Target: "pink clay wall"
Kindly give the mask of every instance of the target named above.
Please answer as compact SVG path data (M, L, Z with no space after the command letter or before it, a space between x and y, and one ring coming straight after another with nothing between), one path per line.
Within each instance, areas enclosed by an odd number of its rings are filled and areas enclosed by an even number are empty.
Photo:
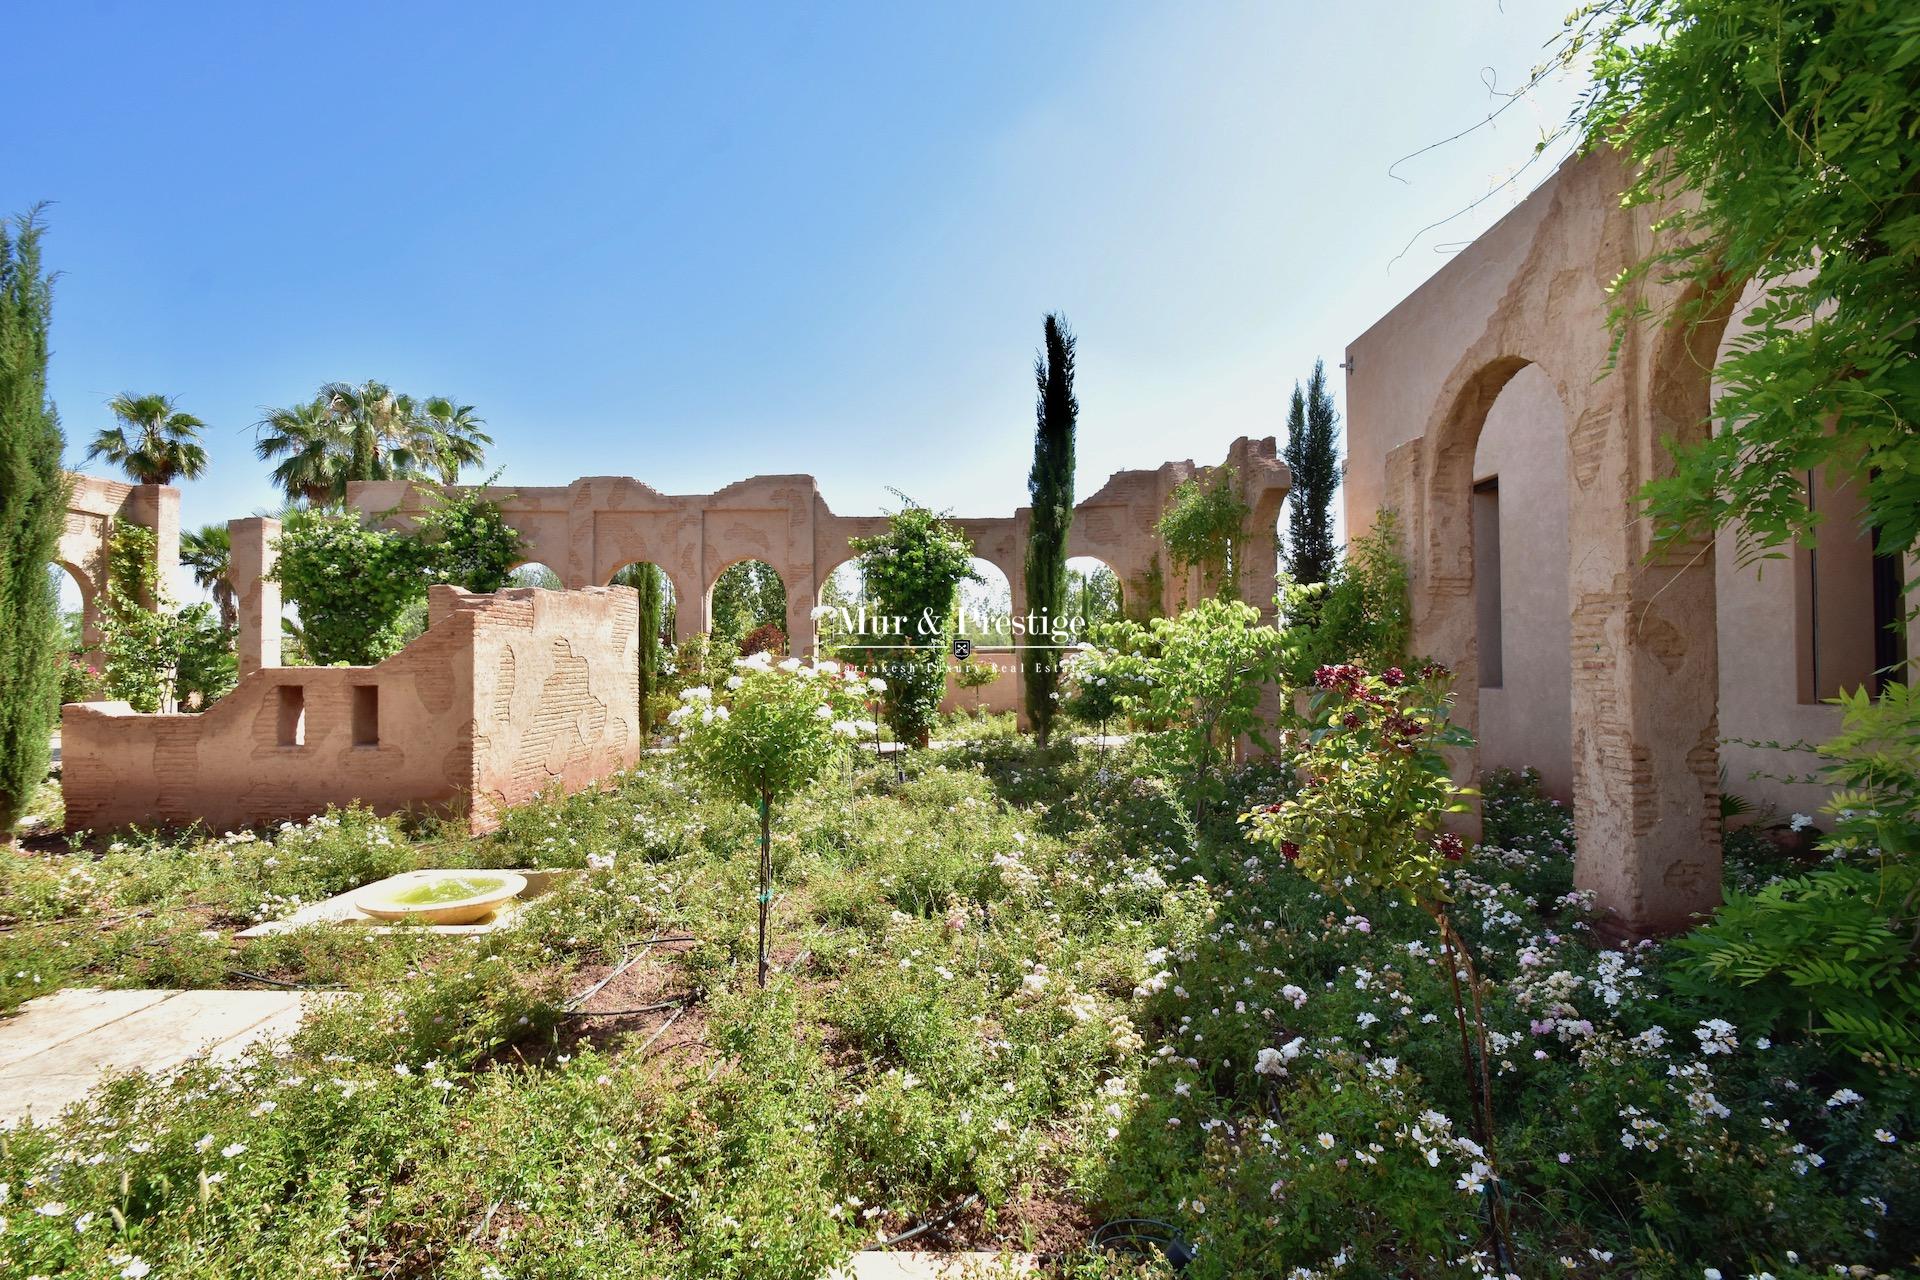
M470 831L490 830L503 807L528 800L553 784L578 790L637 762L637 594L623 587L557 593L523 588L478 597L448 586L431 592L428 629L399 653L374 667L268 668L245 675L236 689L203 714L137 715L123 702L68 705L63 712L63 785L69 831L202 822L218 831L306 816L357 800L383 814L418 808L466 815ZM377 742L356 742L356 690L377 689ZM289 743L287 700L296 688L303 711L299 743Z

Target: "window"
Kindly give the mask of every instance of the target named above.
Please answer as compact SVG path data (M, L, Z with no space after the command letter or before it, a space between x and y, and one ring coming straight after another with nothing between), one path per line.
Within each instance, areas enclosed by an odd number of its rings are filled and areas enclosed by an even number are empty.
M305 745L304 687L297 685L282 685L278 691L278 744L283 747L300 747Z
M377 686L361 685L352 687L352 742L355 747L377 747L379 743L379 690Z
M1503 654L1499 488L1498 477L1490 477L1474 484L1472 526L1479 682L1483 688L1497 688L1503 685Z
M1900 558L1877 553L1877 535L1865 528L1861 486L1849 478L1836 484L1817 472L1806 476L1809 507L1823 517L1813 546L1799 545L1794 549L1798 702L1812 705L1862 687L1878 693L1906 659Z

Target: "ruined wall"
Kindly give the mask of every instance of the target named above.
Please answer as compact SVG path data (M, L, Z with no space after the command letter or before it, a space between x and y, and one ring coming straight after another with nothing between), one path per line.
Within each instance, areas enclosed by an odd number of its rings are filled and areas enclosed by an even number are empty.
M522 802L554 782L575 790L638 760L636 659L637 595L624 587L563 594L521 588L480 597L440 585L430 592L430 626L401 652L374 667L264 668L245 675L235 689L203 714L137 715L123 702L68 705L63 712L63 774L68 830L93 830L128 825L183 825L199 820L218 831L305 816L357 801L381 812L421 809L468 814L471 830L488 830L502 805Z
M100 620L103 594L107 585L107 546L113 524L118 519L149 528L155 532L156 579L163 592L177 598L179 593L180 490L169 486L132 484L70 472L71 491L55 559L76 581L82 601L82 637L90 648L101 643ZM86 659L98 670L101 656L91 651Z
M526 543L525 561L547 565L569 589L605 584L624 567L645 560L659 565L672 583L679 639L711 629L711 590L725 568L745 559L763 560L780 574L788 596L787 633L793 653L811 652L816 632L810 613L828 576L853 556L849 540L884 531L885 516L838 516L827 506L812 475L784 475L747 478L709 494L669 495L628 477L587 477L561 487L496 486L488 492ZM1119 574L1130 607L1147 592L1169 610L1191 595L1166 561L1154 526L1179 482L1208 470L1189 460L1119 472L1077 505L1067 553L1101 559ZM1222 462L1234 466L1241 495L1253 512L1240 580L1242 597L1270 612L1276 551L1271 533L1292 480L1273 438L1234 440ZM975 554L999 567L1011 583L1013 612L1024 613L1024 555L1031 513L1025 507L1008 516L954 518L975 543ZM418 486L398 481L349 484L347 502L370 519L404 527L431 500ZM1162 577L1157 591L1150 590L1156 566Z
M1659 243L1664 208L1622 206L1629 177L1623 157L1602 148L1575 158L1348 347L1347 521L1354 533L1367 529L1382 505L1400 510L1412 587L1414 647L1467 673L1456 687L1456 719L1480 733L1473 482L1477 447L1495 401L1520 371L1534 366L1555 392L1565 421L1567 619L1574 806L1578 836L1577 883L1595 892L1616 930L1637 934L1682 928L1719 902L1719 663L1713 543L1655 551L1634 497L1647 481L1672 469L1665 441L1703 438L1710 402L1708 379L1721 333L1642 326L1614 350L1608 289L1626 269ZM1634 298L1652 315L1670 314L1680 300L1677 285L1641 279ZM1459 771L1471 778L1479 763L1467 756Z
M473 826L489 828L504 808L526 802L556 784L568 791L579 790L637 762L641 745L638 711L638 593L622 586L557 593L530 589L507 590L492 596L441 595L446 611L477 610L482 618L473 653Z

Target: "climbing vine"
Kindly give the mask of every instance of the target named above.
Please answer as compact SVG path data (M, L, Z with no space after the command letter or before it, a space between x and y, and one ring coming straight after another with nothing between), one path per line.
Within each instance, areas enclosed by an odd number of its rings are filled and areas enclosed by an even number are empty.
M106 697L123 700L140 712L203 708L230 690L237 677L233 630L222 625L214 609L203 602L175 610L157 575L157 540L153 529L117 521L109 532L101 617L103 676Z
M1239 551L1251 509L1238 495L1235 468L1227 466L1212 471L1210 478L1192 477L1178 485L1156 527L1176 569L1185 570L1197 566L1203 571L1203 585L1221 598L1236 599Z

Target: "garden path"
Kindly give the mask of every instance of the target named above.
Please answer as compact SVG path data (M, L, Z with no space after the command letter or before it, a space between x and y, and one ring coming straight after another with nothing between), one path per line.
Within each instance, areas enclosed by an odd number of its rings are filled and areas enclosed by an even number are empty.
M135 1069L158 1073L203 1055L223 1062L266 1037L291 1035L315 996L308 993L269 991L102 990L74 988L31 1001L16 1016L0 1024L0 1129L13 1128L29 1117L48 1122L111 1075Z

